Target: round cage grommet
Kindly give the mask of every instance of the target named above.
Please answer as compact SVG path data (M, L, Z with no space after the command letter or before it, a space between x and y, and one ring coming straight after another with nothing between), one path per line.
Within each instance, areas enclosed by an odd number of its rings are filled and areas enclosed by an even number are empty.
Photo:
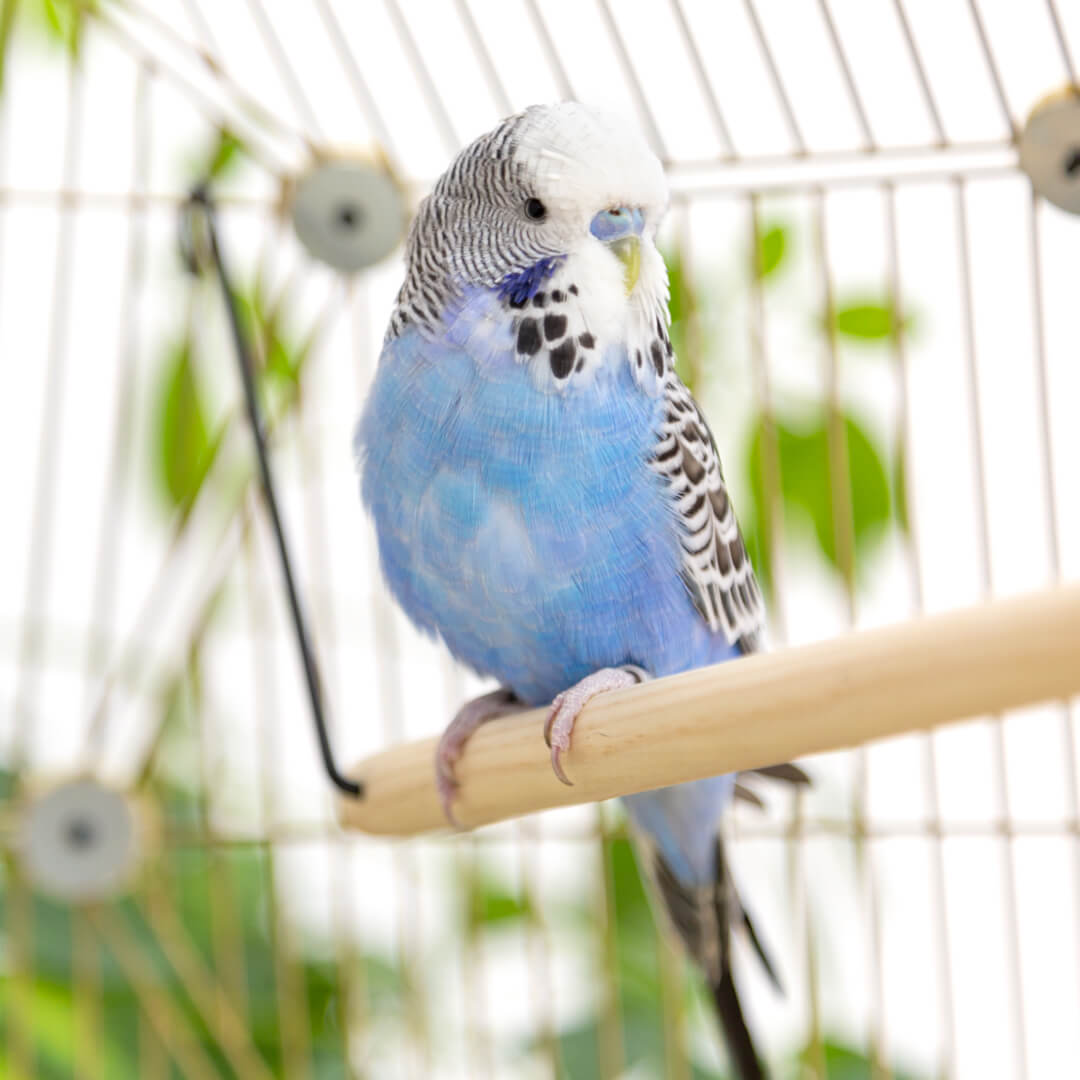
M145 830L136 801L86 777L62 782L30 798L22 807L14 836L19 863L28 880L43 893L70 904L101 902L124 891L137 869L145 849Z
M1069 86L1041 100L1031 111L1019 140L1019 165L1030 179L1035 191L1050 202L1069 213L1080 214L1080 88Z
M289 208L297 236L312 257L340 271L350 273L369 267L387 256L401 241L407 225L408 215L404 193L386 168L364 158L330 158L315 163L310 170L295 180L289 200Z

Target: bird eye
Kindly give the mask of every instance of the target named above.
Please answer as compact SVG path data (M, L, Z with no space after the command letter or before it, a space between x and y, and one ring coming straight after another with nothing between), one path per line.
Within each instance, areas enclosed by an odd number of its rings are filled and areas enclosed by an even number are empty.
M532 197L526 200L524 208L526 214L530 219L537 220L542 220L546 215L547 211L545 206L538 198Z

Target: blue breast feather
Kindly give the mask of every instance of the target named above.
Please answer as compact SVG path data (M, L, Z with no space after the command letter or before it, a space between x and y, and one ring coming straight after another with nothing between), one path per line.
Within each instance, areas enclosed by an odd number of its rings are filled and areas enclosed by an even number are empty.
M598 668L635 663L658 677L731 657L738 651L706 627L681 578L678 531L662 480L648 465L664 403L637 385L624 356L609 355L592 381L561 393L539 390L515 358L510 324L483 309L480 318L456 320L442 342L432 342L413 327L386 345L356 439L364 502L374 518L383 573L394 596L417 626L441 637L457 659L511 688L525 702L540 705ZM640 813L668 816L654 794L638 797Z

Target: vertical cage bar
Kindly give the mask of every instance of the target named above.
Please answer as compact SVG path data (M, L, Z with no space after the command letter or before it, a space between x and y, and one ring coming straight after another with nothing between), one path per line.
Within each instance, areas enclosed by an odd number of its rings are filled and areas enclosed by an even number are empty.
M825 345L825 371L827 422L828 486L832 511L834 541L838 562L844 582L847 624L852 629L857 621L857 605L855 592L856 556L854 518L848 443L841 394L835 318L836 308L828 252L825 195L820 188L814 195L815 242L821 286ZM870 945L870 997L873 1003L869 1039L871 1071L874 1078L888 1078L891 1074L883 1052L884 1000L880 915L870 842L866 829L867 757L865 747L853 752L854 822L853 840L868 914Z
M256 776L257 797L261 813L261 829L264 834L272 830L275 818L268 778L273 775L277 711L276 696L272 690L277 668L273 658L274 646L264 583L266 570L256 525L247 537L246 556L250 630L253 645L253 704L260 731L257 743L260 751ZM275 993L277 998L283 1062L286 1076L299 1078L308 1077L310 1070L310 1037L306 996L302 1017L295 1005L298 997L292 958L289 952L290 939L278 899L275 851L273 841L264 840L255 846L260 854L269 913L269 938L273 956ZM253 490L249 496L254 504L259 497Z
M1056 583L1062 582L1061 540L1056 498L1057 482L1050 403L1050 374L1046 342L1040 230L1040 199L1032 190L1030 204L1030 239L1031 295L1036 362L1035 367L1036 392L1039 412L1040 444L1046 513L1046 526L1052 579ZM1072 819L1068 822L1073 866L1074 924L1080 928L1080 779L1076 772L1077 732L1069 702L1061 702L1058 707L1061 723L1061 738L1066 802ZM1080 973L1080 952L1076 969Z
M137 67L133 109L133 165L130 193L129 226L120 328L114 431L106 473L105 501L98 534L91 612L91 626L85 659L86 687L84 709L88 717L92 714L96 689L95 676L104 670L113 639L109 629L114 615L122 532L119 526L133 479L135 409L138 398L140 308L146 283L147 239L146 200L152 146L150 120L155 82L145 62ZM84 765L91 768L103 749L87 740ZM102 725L91 724L89 735L101 735Z
M481 919L476 918L477 890L485 888L484 839L474 831L465 836L458 836L452 844L457 887L465 903L465 922L461 953L463 968L461 975L465 1021L466 1053L470 1077L497 1077L497 1066L491 1034L486 1018L490 1011L487 977L487 960ZM465 696L462 673L446 650L440 650L446 716L453 716Z
M404 1075L417 1078L430 1076L433 1070L425 1002L420 992L419 965L416 947L421 925L415 882L417 871L416 848L410 844L395 844L392 849L396 952L396 960L405 980L407 1021L419 1044L420 1062L410 1057L403 1070ZM381 716L383 740L388 746L404 738L402 685L404 677L396 621L376 563L368 570L373 594L371 608L373 638L380 643L381 662L377 666L378 710ZM366 393L374 371L374 364L368 344L370 327L367 290L362 284L355 290L351 324L353 367L359 387Z
M538 1033L549 1067L551 1080L557 1080L561 1075L562 1062L554 1021L554 982L552 970L552 949L549 930L538 885L541 836L539 822L533 817L516 822L516 846L523 897L530 913L526 941L526 956L532 976L530 983L530 999Z
M230 879L232 871L230 855L214 843L211 796L216 787L213 781L208 749L209 707L197 701L195 689L199 675L192 655L185 678L194 722L194 736L198 744L199 796L198 800L199 830L202 843L201 856L205 861L210 912L210 936L213 961L218 977L216 1011L216 1023L223 1024L226 1009L234 1009L246 1024L250 1022L245 950L243 933L235 906Z
M762 239L759 195L752 193L748 199L750 253L750 305L749 338L754 398L762 423L763 520L757 524L763 543L767 547L770 572L770 634L782 643L786 638L782 558L784 516L779 436L776 423L768 358L762 269L760 264Z
M976 351L968 221L965 180L957 176L952 183L957 224L958 266L960 284L964 355L967 377L968 406L972 419L972 444L982 593L987 597L993 594L993 574L990 548L986 474L979 374ZM1009 966L1014 1032L1016 1043L1015 1074L1019 1080L1025 1080L1028 1075L1027 1037L1021 973L1018 910L1012 824L1007 785L1007 766L1002 718L998 716L991 720L1002 847L1002 890L1007 928L1006 957Z
M304 497L304 520L307 545L313 632L325 645L321 651L325 695L332 706L328 711L328 726L335 745L340 745L341 729L342 678L338 658L338 616L335 591L331 580L333 572L324 491L325 471L313 392L319 373L317 363L310 356L305 366L305 379L297 408L299 474ZM340 922L332 918L336 939L338 999L343 1060L349 1064L347 1018L353 991L351 973L355 966L348 963L349 949L340 935ZM328 861L329 877L337 887L346 883L336 861L341 853L341 845L329 842L322 846ZM348 294L345 288L334 286L327 307L342 313Z
M904 296L901 285L895 185L887 183L882 186L885 205L889 290L896 330L891 343L899 398L899 424L905 469L906 520L908 524L907 555L911 566L914 607L918 614L925 610L924 574L915 501L912 495L910 465L913 460L914 431L912 421L908 360L904 328ZM950 940L945 885L945 861L936 746L933 733L922 736L923 760L927 781L929 843L932 849L932 887L934 910L934 951L937 962L936 978L943 1029L938 1075L945 1078L955 1075L957 1055L953 969L949 951Z
M26 731L32 727L40 664L41 637L47 625L47 607L54 541L53 521L63 433L61 422L64 406L72 282L72 265L76 208L61 205L55 254L42 417L37 448L29 540L31 546L27 562L13 710L15 725L9 764L17 776L29 753ZM75 189L82 133L82 74L79 59L72 57L67 64L67 92L63 144L62 185L65 190Z
M690 1056L687 1051L688 1041L688 1026L684 992L685 980L685 963L682 952L670 942L662 927L657 926L656 949L659 968L660 998L664 1056L663 1061L665 1080L692 1080Z
M599 858L599 887L595 901L596 917L599 930L599 959L601 972L598 1036L598 1060L600 1076L605 1080L616 1080L626 1069L618 976L618 962L616 928L617 915L613 869L612 844L614 836L605 812L604 804L597 804L593 809L593 828L596 839L594 848Z
M103 977L100 948L97 936L83 911L74 908L71 913L72 949L72 964L75 1032L74 1053L82 1080L105 1080L104 1038L104 1010Z

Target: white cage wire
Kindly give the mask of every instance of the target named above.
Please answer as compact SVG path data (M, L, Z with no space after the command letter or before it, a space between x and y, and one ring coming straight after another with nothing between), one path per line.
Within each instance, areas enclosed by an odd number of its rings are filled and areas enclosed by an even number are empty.
M18 831L36 792L89 766L119 792L144 792L149 858L131 913L100 904L71 913L69 968L77 1075L574 1076L566 1034L593 1018L597 1075L713 1075L723 1062L673 953L660 949L660 1058L634 1048L615 881L621 815L615 806L565 809L464 837L393 844L343 835L334 824L254 477L218 292L187 277L176 255L177 217L190 185L217 154L222 232L269 367L279 346L286 368L271 392L277 469L324 674L338 756L346 762L401 739L437 732L474 683L395 612L380 581L354 478L349 442L401 273L400 256L348 280L309 259L284 214L291 183L325 153L354 153L385 164L414 202L464 142L532 102L579 97L632 113L665 163L673 195L663 243L681 272L685 352L741 507L749 503L749 429L759 422L774 639L793 644L1076 577L1080 548L1074 219L1038 199L1016 162L1016 138L1032 105L1075 79L1080 7L968 0L670 0L371 2L256 0L30 4L3 5L6 49L0 123L0 440L6 465L0 567L0 715L9 798L4 805L3 1076L49 1075L35 903L18 870ZM872 1076L1033 1077L1065 1075L1080 1055L1080 804L1073 708L1062 703L807 761L814 789L733 814L735 870L783 969L782 998L738 955L749 1011L770 1059L824 1077L840 1044L862 1048ZM831 404L887 446L894 513L863 550L844 504L847 450L828 444L833 568L810 543L778 470L778 431ZM252 1035L257 965L229 930L248 915L228 866L251 852L264 878L279 1045L272 1055ZM160 442L167 427L220 444L192 507L161 496L192 481L168 472ZM168 885L194 852L213 914L210 952L201 952ZM134 1035L109 1028L115 966L145 992ZM893 320L864 338L836 331L834 313L861 309ZM326 1016L313 1026L307 950L327 962ZM784 237L783 273L768 281L754 258L766 233ZM178 973L188 1004L178 1008L157 973L160 958ZM109 1055L128 1035L138 1040L135 1074ZM192 795L183 814L161 808L162 785ZM191 434L196 396L207 429Z

